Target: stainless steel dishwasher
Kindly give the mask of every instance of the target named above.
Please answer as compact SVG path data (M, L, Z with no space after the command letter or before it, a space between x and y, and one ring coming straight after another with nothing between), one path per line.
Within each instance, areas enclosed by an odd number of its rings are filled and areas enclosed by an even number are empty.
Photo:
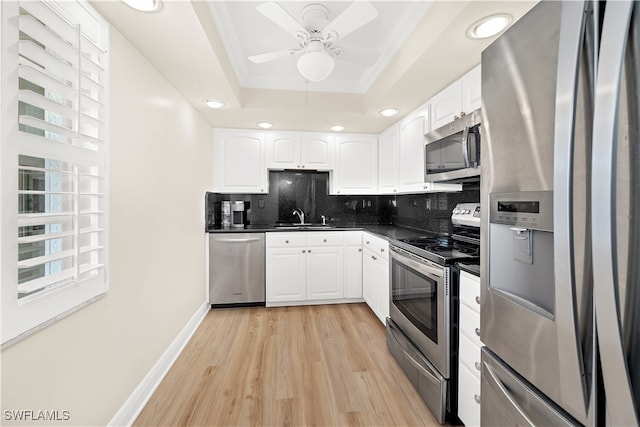
M212 306L249 305L264 305L265 301L265 233L239 233L209 233L209 301Z

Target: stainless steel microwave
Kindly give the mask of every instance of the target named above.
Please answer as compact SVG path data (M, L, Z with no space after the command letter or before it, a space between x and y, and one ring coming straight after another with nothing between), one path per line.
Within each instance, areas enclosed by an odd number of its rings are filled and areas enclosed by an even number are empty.
M452 122L425 135L426 144L425 151L425 182L460 181L480 176L480 157L481 121L480 109L456 119Z

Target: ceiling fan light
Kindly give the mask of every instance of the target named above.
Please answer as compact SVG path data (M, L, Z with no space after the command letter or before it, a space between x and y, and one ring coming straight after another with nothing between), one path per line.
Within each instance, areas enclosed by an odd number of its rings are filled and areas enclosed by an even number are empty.
M327 78L333 71L335 64L333 58L325 52L310 51L304 54L297 60L297 68L301 75L306 79L313 82L318 82Z

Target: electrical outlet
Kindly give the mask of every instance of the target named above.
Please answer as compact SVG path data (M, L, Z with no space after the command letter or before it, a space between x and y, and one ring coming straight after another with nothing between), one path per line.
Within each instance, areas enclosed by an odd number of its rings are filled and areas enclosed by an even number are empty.
M431 199L427 198L426 201L426 202L425 206L426 210L430 210L432 209L431 204Z
M417 199L410 199L409 202L409 206L412 207L417 207Z
M265 205L265 200L263 199L259 199L258 202L258 208L263 209L264 209Z

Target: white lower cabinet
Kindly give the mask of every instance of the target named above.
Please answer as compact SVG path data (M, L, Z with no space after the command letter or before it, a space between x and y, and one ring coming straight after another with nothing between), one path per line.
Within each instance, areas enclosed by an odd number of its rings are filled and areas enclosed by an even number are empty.
M344 240L345 244L344 249L344 268L345 298L361 300L363 297L363 280L362 231L348 231L344 233L345 237Z
M307 300L316 300L339 299L344 297L343 268L343 261L344 255L342 246L338 247L333 246L331 247L308 247L307 252Z
M305 255L300 247L279 247L269 248L267 245L266 258L266 272L267 276L266 297L267 302L274 301L282 302L293 301L304 301L307 297L306 280L307 272Z
M369 233L363 232L363 298L382 323L386 323L386 319L389 315L389 302L390 298L389 287L389 261L388 254L389 246L387 241L372 235Z
M460 310L459 333L459 363L458 368L459 372L458 385L458 418L467 426L480 426L480 358L482 343L479 338L480 318L480 279L476 276L463 271L460 274Z
M297 305L309 303L324 303L357 301L362 299L362 269L361 242L362 232L322 231L312 231L310 232L274 232L266 233L266 302L267 306L280 305Z

